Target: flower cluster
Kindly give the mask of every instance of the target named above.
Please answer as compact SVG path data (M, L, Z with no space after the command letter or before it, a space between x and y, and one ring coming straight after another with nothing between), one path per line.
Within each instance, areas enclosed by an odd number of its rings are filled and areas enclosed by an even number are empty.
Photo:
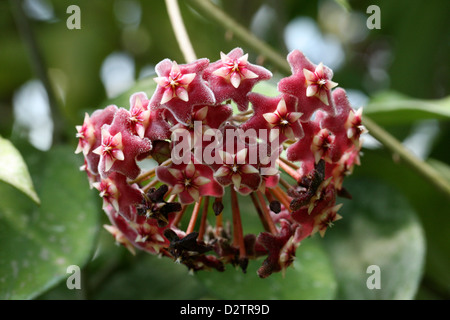
M248 56L238 47L227 54L221 53L221 59L211 64L207 58L183 65L166 59L156 65L156 89L150 98L143 92L132 94L128 109L111 105L86 115L82 126L77 126L78 146L75 153L83 153L85 160L82 168L87 174L91 187L98 190L111 225L105 226L118 242L133 252L137 249L172 258L194 271L213 268L222 271L227 263L239 266L245 272L249 259L266 257L257 273L263 278L287 268L294 260L296 250L302 240L316 233L322 236L341 216L337 213L341 206L335 202L338 196L350 197L343 185L343 180L359 162L361 135L365 130L361 122L361 109L355 111L350 105L345 92L332 81L333 72L321 63L316 66L296 49L287 56L293 74L278 82L279 96L269 97L251 91L258 82L272 78L271 72L248 61ZM260 234L244 234L241 216L251 214L239 201L248 198L263 226ZM153 159L156 165L150 169L142 170L143 159Z

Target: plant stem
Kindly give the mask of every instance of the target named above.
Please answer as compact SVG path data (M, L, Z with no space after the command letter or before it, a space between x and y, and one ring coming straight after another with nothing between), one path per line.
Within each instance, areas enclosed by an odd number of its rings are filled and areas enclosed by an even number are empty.
M177 0L165 0L166 5L168 12L169 17L178 43L185 60L187 63L195 61L197 58L191 43L181 16Z
M21 35L23 42L26 47L32 69L41 82L45 89L47 95L52 117L54 127L53 134L53 143L59 142L63 139L64 129L64 119L61 114L54 90L47 72L47 69L45 61L37 42L33 30L23 9L23 1L19 0L11 0L10 3L19 34Z
M431 166L414 155L407 149L396 139L372 120L366 116L363 116L363 123L369 130L371 135L383 144L388 149L396 155L425 179L450 199L450 185L442 175Z
M220 25L225 29L232 31L237 38L244 42L249 47L258 52L277 67L285 74L290 74L291 70L287 60L279 53L238 23L226 13L209 0L187 0L191 7L198 11L202 14ZM450 199L450 184L431 166L418 158L408 150L397 140L389 133L379 126L368 117L364 115L363 120L363 124L376 139L380 141L383 145L407 164L437 189Z

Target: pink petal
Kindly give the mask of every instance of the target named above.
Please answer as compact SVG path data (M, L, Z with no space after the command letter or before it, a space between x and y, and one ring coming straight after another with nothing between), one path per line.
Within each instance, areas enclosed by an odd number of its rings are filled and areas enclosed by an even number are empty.
M315 71L316 75L320 78L324 78L325 77L324 72L324 67L322 62L321 61L317 67L316 67Z
M197 186L201 186L209 183L212 181L210 179L202 176L199 176L194 179L193 180L193 184Z
M180 99L186 102L189 101L189 96L187 90L183 87L177 87L176 92L176 96Z
M307 82L315 82L317 81L317 77L315 73L310 71L310 70L307 69L303 69L303 73Z
M240 71L242 75L245 79L254 79L260 77L255 73L246 68L241 69Z
M337 84L339 83L334 82L330 80L327 80L326 85L325 85L328 90L330 90L339 85Z
M92 152L96 154L101 155L103 154L103 148L104 147L100 146L98 147L92 151Z
M121 132L119 132L112 138L111 145L112 145L117 148L122 148L122 136Z
M306 96L309 97L313 96L317 94L319 88L318 85L314 84L312 84L308 86L306 92Z
M115 158L113 158L109 155L105 155L104 157L105 165L105 172L108 172L111 168L115 161Z
M285 118L285 116L287 113L286 103L283 97L278 104L277 107L277 112L280 116L281 118Z
M258 173L259 175L259 170L252 165L248 164L246 164L240 167L240 169L241 172L248 174Z
M167 169L172 176L176 179L178 180L182 180L183 179L183 175L181 171L182 170L180 170L173 168L169 168Z
M222 67L216 70L212 73L213 75L225 78L229 75L230 71L231 70L227 67Z
M158 85L162 87L166 87L169 83L168 79L166 78L168 77L155 77L157 78L153 78L153 79Z
M324 103L324 104L329 105L328 100L328 95L326 90L320 90L318 98Z
M185 169L185 173L187 178L192 178L194 176L196 169L195 170L195 165L191 162L188 164L187 165Z
M231 171L229 167L225 166L220 167L214 174L214 177L222 177L227 176L229 175Z
M231 61L231 60L227 55L222 52L220 52L221 60L224 64L225 64Z
M188 74L184 74L178 81L179 84L184 86L188 86L194 79L196 76L196 74L195 73L192 73Z
M245 163L248 151L249 150L245 148L236 153L236 163L239 164L243 164Z
M172 194L178 194L184 191L185 190L185 186L182 184L178 183L173 187L172 192Z
M266 121L271 124L277 124L279 122L280 118L277 114L273 113L267 113L263 114L263 116Z
M198 190L194 188L190 188L189 187L188 192L193 199L197 202L199 201L199 197L200 195Z
M237 60L244 65L247 65L248 61L248 53L244 55Z
M288 119L289 123L293 123L299 119L303 114L304 113L298 112L292 112L288 114L287 121Z
M230 78L230 81L234 88L238 88L240 84L241 80L241 79L240 75L236 72L233 72Z
M166 89L165 88L160 104L164 104L170 101L173 97L173 91L171 87L170 87Z
M240 187L241 181L242 179L240 174L234 173L236 174L233 174L231 178L232 178L232 181L236 189L239 189Z
M179 74L180 73L180 69L176 61L173 61L170 73L170 75L174 75L175 76Z
M112 156L117 160L123 161L124 159L124 154L122 150L118 149L114 149L113 151L112 149Z

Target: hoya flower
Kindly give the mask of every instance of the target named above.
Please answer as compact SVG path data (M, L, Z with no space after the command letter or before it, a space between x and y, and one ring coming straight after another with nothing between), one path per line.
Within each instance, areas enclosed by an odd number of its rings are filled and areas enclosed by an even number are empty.
M172 192L173 193L178 195L181 203L188 204L199 200L199 196L205 196L209 195L219 197L223 196L223 189L213 178L213 173L212 169L205 165L198 164L196 165L192 163L185 165L171 165L168 167L159 167L156 172L159 180L173 187Z
M213 93L202 78L203 71L209 64L209 59L200 59L190 64L181 65L166 59L157 64L155 69L158 76L154 79L158 86L149 102L150 108L167 108L179 122L184 123L189 122L193 107L200 104L211 105L215 103L215 98Z
M259 170L252 165L247 163L247 157L248 149L244 148L235 154L231 154L225 151L221 152L221 156L223 163L221 167L214 173L214 177L223 185L228 185L232 184L237 191L243 186L241 184L251 188L259 187ZM255 185L255 179L256 178L257 182Z
M262 263L256 274L263 279L276 272L284 272L293 262L302 242L317 234L322 236L345 215L341 210L340 197L352 198L345 188L345 179L360 162L361 136L365 131L362 121L362 111L352 109L345 91L332 82L333 72L323 64L315 65L296 49L287 56L293 74L280 80L277 87L280 94L270 97L252 91L255 84L272 76L264 67L251 64L241 48L235 48L227 54L221 53L221 60L211 63L204 58L182 66L166 58L156 66L157 87L149 99L143 91L131 95L129 108L110 106L85 116L83 125L76 127L78 143L76 152L84 155L82 170L86 172L89 184L103 200L103 209L111 224L105 226L115 240L133 253L138 250L170 259L184 265L192 272L211 269L221 272L230 264L246 272L249 260L261 258ZM260 219L260 232L247 233L255 228L244 225L248 214ZM176 139L176 132L192 142L184 149L184 139ZM242 201L250 203L243 211ZM236 103L237 111L233 109L232 102Z
M221 53L221 59L215 62L210 64L203 74L204 79L209 83L209 87L213 90L217 104L230 99L237 103L239 111L245 111L248 107L248 102L247 95L252 89L254 85L260 81L272 78L272 73L263 67L252 64L248 62L248 54L245 54L241 48L235 48L227 54Z
M102 128L102 142L100 146L96 149L93 152L101 156L101 157L104 162L104 167L105 171L109 171L116 160L123 161L124 159L123 147L122 140L122 136L121 132L119 132L113 136L109 132L106 128Z
M287 96L283 96L272 98L267 97L263 95L255 93L250 93L248 96L254 110L255 110L254 115L241 127L245 130L252 128L261 132L261 129L266 129L270 133L267 135L259 135L259 138L264 139L271 142L275 139L279 138L279 143L283 143L286 140L294 141L302 137L303 131L299 120L302 114L296 111L297 109L297 102L293 97Z
M287 59L290 65L293 74L291 76L281 79L278 85L278 90L285 94L292 95L298 99L298 111L302 113L301 121L308 121L316 110L321 109L329 113L334 113L334 105L331 96L331 91L337 84L331 81L333 73L330 69L322 64L316 66L309 60L299 50L295 50L288 54Z
M150 116L151 112L148 108L148 102L149 102L145 93L136 93L131 96L130 101L130 116L129 118L132 129L140 138L144 138L145 132L149 122L150 122Z
M82 126L76 126L77 132L76 136L79 140L79 142L76 150L75 153L78 153L83 152L84 155L87 155L95 141L95 134L94 136L95 129L90 119L88 114L86 112L84 122Z
M304 75L306 82L307 89L306 92L306 96L309 97L315 96L321 100L324 104L329 105L328 96L329 91L338 85L338 84L330 80L324 71L324 66L322 62L315 68L314 72L313 72L305 68L303 70Z

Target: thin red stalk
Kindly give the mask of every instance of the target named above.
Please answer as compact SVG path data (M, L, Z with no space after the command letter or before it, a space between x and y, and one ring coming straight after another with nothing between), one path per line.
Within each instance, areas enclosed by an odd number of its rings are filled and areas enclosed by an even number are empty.
M250 194L250 196L251 198L258 215L260 219L265 230L265 231L270 232L270 229L267 220L266 220L257 198L254 192Z
M246 257L246 253L243 234L242 224L238 202L237 193L234 189L235 188L230 188L231 192L232 211L233 223L233 245L238 245L239 247L240 258L242 258Z
M195 227L196 221L197 220L201 205L202 201L202 197L200 197L199 201L195 203L195 204L188 227L186 231L186 234L188 234L192 233Z
M263 195L260 191L257 191L256 193L258 197L260 204L260 206L262 210L266 220L268 224L269 229L272 234L277 234L277 230L275 225L272 219Z
M183 209L179 212L177 214L174 219L173 224L176 227L178 227L179 223L181 220L188 206L187 205L183 205L182 208Z
M288 174L297 181L299 181L301 178L299 173L290 166L285 163L282 161L278 159L277 158L277 162L280 167Z
M203 240L203 237L206 230L207 215L209 207L209 198L210 197L206 196L204 201L203 206L201 221L199 231L198 239L199 241Z

